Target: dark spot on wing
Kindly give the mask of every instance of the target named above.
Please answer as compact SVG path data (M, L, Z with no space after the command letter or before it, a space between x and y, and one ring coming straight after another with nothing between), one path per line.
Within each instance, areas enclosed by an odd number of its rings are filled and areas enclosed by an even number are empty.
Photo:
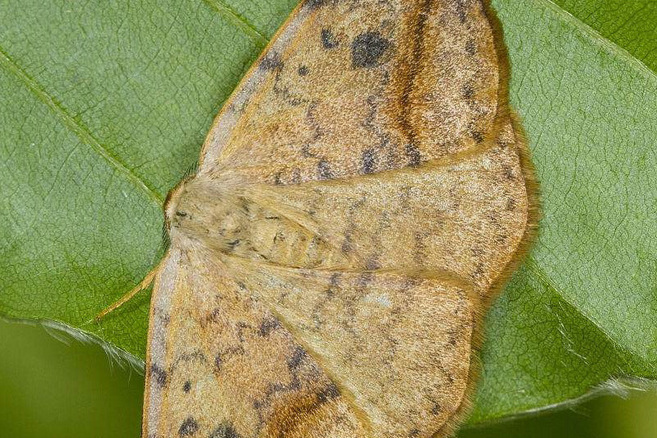
M515 199L511 198L508 198L507 201L506 206L506 210L508 211L512 211L514 210L516 206L516 202Z
M484 140L484 136L478 131L475 130L471 131L471 136L475 141L475 142L479 144L483 142Z
M319 161L317 166L318 168L319 177L322 179L329 179L333 178L333 175L331 171L330 166L327 161L323 159Z
M166 387L167 382L167 372L154 363L150 369L150 374L160 388Z
M275 318L271 317L271 318L264 319L259 328L259 335L263 337L267 336L273 331L280 327L279 321Z
M260 63L259 68L266 71L278 70L283 67L283 63L280 58L279 54L275 52L271 52L264 57Z
M208 324L212 324L219 323L221 320L221 309L219 308L215 308L206 316L205 320L202 321L202 326L204 327Z
M307 354L305 350L301 347L296 347L291 358L288 361L288 368L293 371L299 368L301 364L305 359Z
M390 46L390 42L386 39L377 31L372 31L358 35L351 44L352 60L352 66L355 68L371 68L377 66L379 60Z
M335 36L330 29L325 28L321 30L321 39L323 47L328 50L338 47L339 43Z
M413 143L408 143L405 148L405 153L409 160L409 166L415 166L419 165L421 161L421 157L420 152L416 145Z
M312 9L310 10L324 6L329 3L329 0L306 0L305 4L307 8Z
M363 289L367 288L370 283L372 282L373 278L373 273L369 272L363 272L363 273L359 275L357 281L356 285L359 289Z
M223 364L223 360L221 356L221 355L218 354L215 358L214 364L216 370L220 370Z
M241 436L237 433L232 424L223 424L216 429L210 434L208 438L241 438Z
M308 75L309 71L309 69L307 66L303 65L298 68L298 73L300 76L304 76Z
M375 166L375 157L373 149L364 150L362 162L362 169L363 173L368 174L374 172Z
M476 52L476 46L474 40L471 39L467 41L465 47L466 53L470 56L474 56Z
M472 86L473 85L468 84L464 86L462 90L463 92L463 96L467 101L471 100L474 95L474 90Z
M484 271L484 265L482 262L478 262L475 266L475 269L472 274L472 277L476 279L480 278L483 275Z
M301 155L305 158L316 158L317 156L316 154L310 151L311 144L306 143L302 145L301 151Z
M456 3L457 14L460 22L465 24L467 18L464 0L457 0Z
M184 420L179 429L178 433L180 437L192 436L198 431L199 427L198 423L196 421L193 417L189 417L185 420Z
M341 275L340 273L336 273L332 274L329 280L329 286L325 292L327 296L329 299L333 297L335 293L336 289L338 289L340 284L341 278L340 279Z
M320 403L324 403L329 400L336 398L341 394L337 386L333 383L331 383L320 392L317 395L318 400Z
M183 390L186 394L187 393L191 390L191 383L189 380L185 382L183 386Z
M369 270L377 270L381 268L381 266L378 260L374 257L370 258L366 261L366 269Z
M511 180L515 179L515 175L513 170L510 166L506 165L504 165L503 168L504 175L506 179Z
M348 253L352 251L353 247L350 235L345 235L345 239L342 244L341 249L342 253Z

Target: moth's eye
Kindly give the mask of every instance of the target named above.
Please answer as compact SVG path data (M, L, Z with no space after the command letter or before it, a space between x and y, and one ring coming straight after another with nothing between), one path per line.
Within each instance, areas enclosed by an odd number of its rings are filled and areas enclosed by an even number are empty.
M188 215L188 213L184 211L176 211L176 216L183 217L189 216Z

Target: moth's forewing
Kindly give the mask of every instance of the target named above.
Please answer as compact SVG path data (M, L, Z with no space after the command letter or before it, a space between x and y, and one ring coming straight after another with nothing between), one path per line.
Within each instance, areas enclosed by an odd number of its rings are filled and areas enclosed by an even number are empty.
M441 1L367 1L307 1L297 10L283 27L258 63L251 69L217 118L204 146L200 171L210 171L215 167L252 169L252 179L280 184L352 176L413 165L478 147L488 139L493 139L506 114L506 68L503 57L498 52L494 25L484 2L477 0Z
M147 362L145 405L143 423L143 436L163 438L192 436L205 437L234 437L283 436L291 438L326 437L357 438L367 436L360 421L342 392L308 353L280 323L267 307L253 298L243 285L229 276L216 257L200 248L170 248L167 260L156 281L153 296Z

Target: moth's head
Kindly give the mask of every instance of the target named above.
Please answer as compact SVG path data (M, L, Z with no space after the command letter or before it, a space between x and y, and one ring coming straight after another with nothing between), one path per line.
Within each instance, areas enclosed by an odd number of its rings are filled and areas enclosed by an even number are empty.
M233 194L229 188L224 188L216 181L207 181L201 178L190 178L185 180L169 193L165 206L166 229L172 241L184 242L195 241L203 244L208 247L224 251L229 249L235 240L239 240L241 235L248 229L248 209L245 205L244 199Z
M185 219L190 213L186 211L188 202L185 198L189 198L189 189L191 178L186 178L173 189L168 194L165 203L164 211L165 215L165 227L170 234L173 227L178 228L183 219Z

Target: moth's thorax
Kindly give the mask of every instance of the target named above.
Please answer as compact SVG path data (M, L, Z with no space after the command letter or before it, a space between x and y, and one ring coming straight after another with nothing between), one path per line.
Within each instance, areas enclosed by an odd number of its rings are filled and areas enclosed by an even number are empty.
M265 200L255 201L242 190L229 183L224 189L214 180L211 184L201 179L186 180L170 194L165 208L166 226L173 243L184 246L201 245L211 251L215 251L228 255L293 267L342 266L347 263L342 253L328 245L323 239L279 212Z

